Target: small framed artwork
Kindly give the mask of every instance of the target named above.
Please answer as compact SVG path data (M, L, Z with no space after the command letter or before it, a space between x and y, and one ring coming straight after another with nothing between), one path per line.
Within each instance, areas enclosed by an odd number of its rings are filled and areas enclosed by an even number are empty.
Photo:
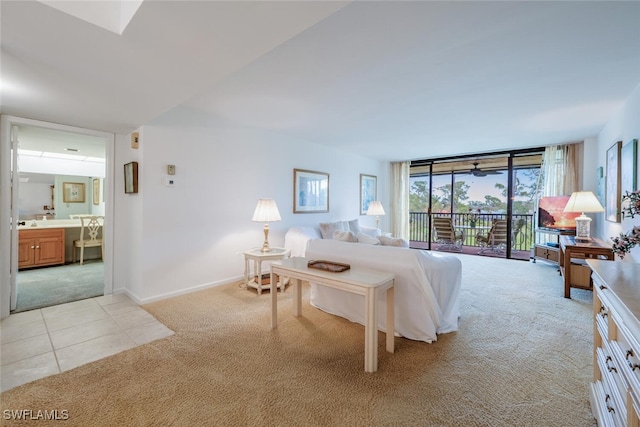
M100 179L95 177L92 181L93 188L93 192L92 197L93 205L99 205L100 203Z
M596 196L603 207L606 203L605 198L605 185L604 168L601 166L596 169L597 188L596 186L597 193Z
M606 180L605 185L606 189L605 196L606 200L605 209L605 217L607 221L616 222L620 222L620 210L621 206L620 187L621 187L620 160L622 141L618 141L607 150L606 155Z
M298 169L294 169L294 213L318 213L329 212L329 174L320 172Z
M85 203L85 183L67 182L63 182L63 203Z
M133 161L124 165L124 173L125 193L128 194L138 193L138 162Z
M626 194L626 192L631 192L637 189L636 175L637 173L637 139L633 139L626 144L621 148L620 166L621 176L621 194Z
M360 174L360 214L365 215L369 207L369 204L377 199L377 177L372 175Z

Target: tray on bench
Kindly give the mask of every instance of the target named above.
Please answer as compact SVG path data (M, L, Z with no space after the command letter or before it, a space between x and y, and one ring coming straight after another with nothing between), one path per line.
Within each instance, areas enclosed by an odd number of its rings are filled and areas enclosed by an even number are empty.
M310 260L307 264L308 267L331 272L342 272L350 269L350 265L331 261L323 260Z

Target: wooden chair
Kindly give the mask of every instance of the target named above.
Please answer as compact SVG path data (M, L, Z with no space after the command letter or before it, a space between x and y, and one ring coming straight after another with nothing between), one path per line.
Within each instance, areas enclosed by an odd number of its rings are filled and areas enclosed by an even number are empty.
M432 217L432 223L435 234L435 240L439 245L434 249L439 250L447 250L461 252L464 236L462 231L456 231L453 225L452 219L447 217Z
M490 251L496 254L501 254L505 253L507 242L507 220L494 220L492 226L487 235L479 234L476 237L476 242L482 247L478 254L483 254Z
M103 233L104 216L80 216L81 226L80 239L73 241L73 261L75 264L76 258L77 248L80 248L80 263L82 266L84 259L84 249L87 247L101 247L101 259L103 259L104 248Z
M517 245L518 238L520 238L521 242L521 244L524 238L524 232L523 230L526 223L526 221L522 218L521 218L516 221L515 222L512 227L512 250L516 250L515 249Z

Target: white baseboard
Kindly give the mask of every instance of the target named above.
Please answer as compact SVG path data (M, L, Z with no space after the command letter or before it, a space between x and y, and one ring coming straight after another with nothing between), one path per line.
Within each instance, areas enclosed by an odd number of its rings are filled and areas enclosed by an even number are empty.
M155 295L150 297L142 298L127 289L118 289L113 291L114 294L119 293L124 293L131 299L139 305L141 305L174 297L214 287L217 287L233 283L236 283L244 280L244 276L239 276L234 278L229 278L224 280L197 285L192 287L162 294Z

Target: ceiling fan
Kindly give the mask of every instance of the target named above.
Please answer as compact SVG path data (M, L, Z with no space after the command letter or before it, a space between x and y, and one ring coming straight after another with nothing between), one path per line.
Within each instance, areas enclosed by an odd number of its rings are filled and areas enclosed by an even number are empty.
M483 170L479 168L478 167L479 162L475 162L474 164L473 162L474 168L465 173L467 173L471 174L476 177L483 177L489 175L495 175L502 174L502 172L501 171L491 170Z

